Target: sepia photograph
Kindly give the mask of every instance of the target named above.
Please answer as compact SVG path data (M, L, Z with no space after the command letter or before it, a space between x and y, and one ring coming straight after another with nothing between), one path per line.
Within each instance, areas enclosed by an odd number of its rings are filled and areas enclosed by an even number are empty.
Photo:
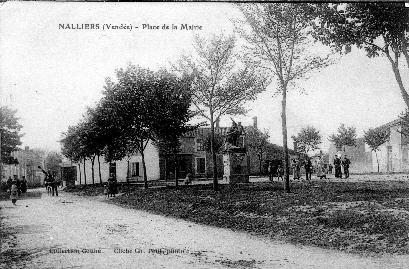
M409 2L204 2L122 2L0 1L0 269L103 268L202 268L270 269L275 268L357 268L409 268Z

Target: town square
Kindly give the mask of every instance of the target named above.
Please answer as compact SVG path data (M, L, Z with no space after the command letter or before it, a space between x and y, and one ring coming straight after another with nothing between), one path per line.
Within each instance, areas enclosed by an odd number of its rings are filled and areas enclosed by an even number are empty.
M290 3L210 2L144 3L4 2L0 10L0 157L0 268L409 268L409 4L402 2Z

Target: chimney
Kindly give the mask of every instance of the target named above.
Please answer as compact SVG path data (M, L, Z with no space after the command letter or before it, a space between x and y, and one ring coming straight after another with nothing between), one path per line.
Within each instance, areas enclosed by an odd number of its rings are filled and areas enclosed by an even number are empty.
M253 118L253 128L257 129L258 128L257 123L257 118L255 115Z
M220 118L217 118L215 122L215 128L219 128L220 126Z
M297 152L298 148L297 142L295 140L293 143L294 151Z

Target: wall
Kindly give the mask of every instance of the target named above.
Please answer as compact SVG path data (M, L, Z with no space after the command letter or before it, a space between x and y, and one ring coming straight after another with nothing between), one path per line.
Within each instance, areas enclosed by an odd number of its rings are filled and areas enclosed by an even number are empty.
M377 153L379 161L380 172L405 172L409 171L409 156L408 149L409 149L408 145L402 145L403 138L402 140L402 135L399 131L399 125L397 126L393 126L389 129L391 130L390 136L390 140L380 147L380 149ZM388 155L387 150L390 146L392 150L391 154L392 166L388 170ZM374 159L373 172L377 171L377 165L376 160L375 153L372 153Z
M159 179L159 157L157 149L149 142L145 150L145 161L148 180L155 180ZM118 182L126 182L128 162L125 158L116 162L116 175ZM101 167L101 178L102 182L107 182L109 175L109 163L105 162L105 160L103 156L100 157ZM85 164L86 180L86 184L92 184L92 165L90 160L86 160ZM143 181L143 174L142 159L140 154L136 154L138 155L131 156L129 162L139 162L140 176L138 180ZM94 183L100 183L98 165L97 159L95 159L94 170ZM81 164L81 184L85 184L84 177L84 172L83 161ZM80 173L78 168L78 164L75 164L77 168L77 179L75 183L76 185L80 184Z

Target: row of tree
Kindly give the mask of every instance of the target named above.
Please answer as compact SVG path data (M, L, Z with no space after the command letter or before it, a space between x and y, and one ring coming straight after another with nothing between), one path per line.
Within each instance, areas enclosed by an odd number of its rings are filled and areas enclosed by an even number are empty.
M276 86L272 95L282 97L281 107L285 188L289 192L289 155L287 141L287 123L286 111L288 90L300 88L298 82L309 77L312 73L333 63L329 54L318 54L313 49L313 42L320 41L340 52L348 53L352 46L365 49L369 57L384 55L388 58L405 102L409 105L408 96L400 75L399 60L402 54L408 63L408 14L403 3L350 3L344 4L270 3L268 4L236 4L245 19L235 23L236 30L245 41L242 50L238 51L235 37L229 36L214 36L208 39L196 37L193 55L184 55L173 67L172 74L166 71L154 72L133 66L117 72L117 82L107 81L103 99L95 109L90 109L84 121L68 130L63 141L65 155L73 160L98 159L103 152L108 161L130 156L137 150L142 156L145 171L144 152L148 141L157 141L163 147L169 148L168 152L176 154L178 142L177 136L188 128L186 124L192 114L188 111L191 103L193 115L200 116L206 120L211 129L210 144L213 162L216 163L215 124L223 114L236 115L245 113L244 103L256 99L257 95L271 85ZM349 145L347 139L333 136L335 144ZM213 165L214 188L218 189L217 166ZM183 110L176 113L172 110L177 108ZM345 129L347 134L353 130ZM167 79L161 79L164 73ZM174 98L182 94L183 98ZM172 115L177 118L174 123ZM144 178L146 187L146 172Z
M147 179L145 157L145 151L148 143L152 142L170 154L176 154L179 149L179 136L191 127L187 124L191 117L189 107L191 103L190 84L190 78L186 76L179 77L165 70L160 70L156 72L129 64L126 69L119 69L116 73L116 81L107 78L103 93L103 97L95 108L89 108L83 120L75 126L70 126L61 141L63 154L73 161L78 163L83 162L85 184L86 184L85 163L86 159L91 160L92 170L92 183L94 183L94 164L96 159L100 165L100 156L104 156L106 161L110 162L127 158L128 164L131 156L137 153L141 154L144 184L147 189ZM101 173L99 169L99 179L101 183Z
M403 83L400 73L403 67L399 65L402 54L409 69L409 36L409 12L404 3L357 3L327 4L272 3L270 4L238 4L239 8L242 12L249 27L243 27L243 23L239 24L236 28L246 40L248 49L245 55L246 61L253 64L275 79L277 83L276 95L282 95L282 126L284 157L284 167L285 189L289 192L289 162L287 142L286 107L288 90L296 87L298 80L307 78L314 71L327 66L332 62L329 55L314 55L310 50L314 38L342 53L350 53L352 45L365 50L368 57L386 56L390 63L403 98L409 108L409 96ZM334 137L337 143L347 143L348 141L339 140Z

